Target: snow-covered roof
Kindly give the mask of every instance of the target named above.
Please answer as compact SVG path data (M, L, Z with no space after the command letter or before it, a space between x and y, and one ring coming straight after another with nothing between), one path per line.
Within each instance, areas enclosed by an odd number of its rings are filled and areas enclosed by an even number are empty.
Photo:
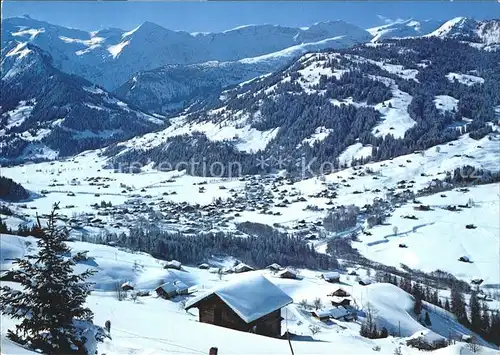
M349 313L346 308L345 308L341 306L339 307L335 307L330 310L331 317L335 319L341 318L347 316Z
M369 277L365 276L366 277L360 277L360 280L359 281L367 285L371 284L372 282L372 281Z
M276 263L274 263L266 267L269 269L280 270L282 269L282 266Z
M173 261L168 261L166 264L167 267L179 268L180 269L182 264L180 264L182 263L176 260L171 260Z
M280 276L284 274L290 273L294 275L297 275L296 271L287 268L287 269L282 270L277 273Z
M268 314L293 302L293 299L262 275L253 275L249 277L241 277L226 283L222 286L186 301L185 309L196 307L198 303L215 294L232 309L235 313L247 323L250 323Z
M322 276L325 280L339 279L340 278L340 274L337 272L326 272L328 273L323 273Z
M335 296L331 296L330 299L332 302L339 303L339 304L345 301L345 300L350 301L351 301L351 298L349 297L343 297Z
M185 291L186 290L189 288L186 284L181 281L177 281L173 282L168 282L163 284L158 287L161 288L166 292L168 293Z
M340 305L339 307L335 307L327 309L321 309L311 312L319 318L326 318L330 317L336 319L344 317L348 315L349 311Z
M247 270L254 270L253 268L244 263L240 263L234 267L234 270L235 272Z

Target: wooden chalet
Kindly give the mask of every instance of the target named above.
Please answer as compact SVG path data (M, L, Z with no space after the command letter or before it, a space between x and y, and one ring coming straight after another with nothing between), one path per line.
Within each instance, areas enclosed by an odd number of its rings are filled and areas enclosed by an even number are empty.
M182 266L182 265L179 261L175 260L171 260L173 261L167 261L164 267L166 269L172 269L181 270Z
M189 292L189 288L186 284L181 281L176 281L174 282L168 282L161 285L156 288L155 290L158 296L166 299L170 299L176 296L181 295L187 295Z
M126 282L121 285L121 289L124 291L134 290L134 285L130 282L128 281Z
M286 269L277 273L277 276L284 279L297 279L297 273L294 271L290 269Z
M348 292L341 288L338 288L337 290L329 294L327 295L329 296L344 297L348 297L351 295Z
M361 277L358 282L360 285L365 286L370 285L372 282L370 278L366 277Z
M267 265L267 269L271 270L272 271L277 272L284 269L283 268L280 264L274 263L272 264L268 266Z
M340 282L340 274L337 272L326 272L328 273L324 273L320 276L326 281L332 283L336 283Z
M327 309L323 309L315 310L311 312L312 316L322 321L327 321L331 319L340 320L350 320L352 319L352 315L350 311L345 308L346 307L338 306L340 307L335 307Z
M254 271L254 268L251 267L246 264L242 263L240 263L233 268L234 273L241 273L250 271Z
M184 309L199 308L199 321L215 325L246 332L251 332L265 336L276 337L281 337L281 309L294 301L292 299L262 275L253 275L242 280L234 280L206 293L188 300Z

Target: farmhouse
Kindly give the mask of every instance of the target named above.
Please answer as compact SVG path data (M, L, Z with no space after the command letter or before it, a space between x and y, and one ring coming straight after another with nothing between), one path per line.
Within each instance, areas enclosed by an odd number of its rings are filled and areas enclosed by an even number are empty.
M339 307L335 307L327 309L323 309L315 310L311 312L314 317L322 321L326 321L330 319L341 320L348 320L352 319L352 314L345 308L341 306Z
M329 294L328 296L344 297L348 297L351 295L348 292L341 288L338 288L337 290Z
M360 285L365 286L370 285L372 282L370 278L366 277L361 277L358 282Z
M233 271L236 273L241 273L255 270L253 268L243 263L240 263L234 267Z
M270 271L275 271L275 272L279 271L283 269L279 264L275 263L272 264L268 266L267 265L267 269L272 270Z
M176 281L172 282L168 282L161 285L156 288L155 290L158 296L162 297L166 299L170 299L178 295L188 294L189 287L184 283L181 281Z
M181 270L182 265L179 261L175 260L171 260L173 261L167 261L164 267L166 269L174 269Z
M278 277L285 279L297 279L297 273L293 270L289 269L285 269L277 273Z
M134 290L134 285L129 281L126 282L121 285L121 289L124 291Z
M350 306L351 300L350 298L341 297L333 296L331 299L331 301L332 305L337 307L340 306Z
M337 272L326 272L328 273L324 273L320 276L326 281L332 283L336 283L340 282L340 274Z
M254 275L243 279L233 280L220 287L186 301L185 309L199 308L199 321L241 331L250 332L266 336L281 337L281 308L293 302L291 298L262 275Z

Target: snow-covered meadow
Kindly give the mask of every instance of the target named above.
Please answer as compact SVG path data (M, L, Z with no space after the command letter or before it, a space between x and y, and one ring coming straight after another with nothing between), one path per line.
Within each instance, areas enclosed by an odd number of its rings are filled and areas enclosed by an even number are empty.
M260 270L239 274L227 274L221 278L215 273L192 266L183 266L181 271L163 268L164 262L143 253L133 253L113 247L79 242L68 242L73 252L88 251L89 260L78 264L76 270L80 272L90 267L98 271L91 279L95 284L95 290L87 300L87 304L95 314L94 322L102 326L106 320L110 320L112 340L106 339L98 348L99 352L113 355L126 353L145 354L207 353L210 347L218 347L220 354L289 354L289 345L286 340L270 338L236 331L208 324L199 323L196 309L183 311L183 303L192 296L178 296L170 300L158 298L153 291L150 296L140 297L135 301L131 298L119 301L114 290L117 283L128 281L139 290L151 291L163 282L181 280L195 291L194 295L224 284L229 281L244 282L246 278L258 274L263 275L293 299L293 303L282 310L282 330L288 329L293 334L292 345L296 353L321 354L330 354L332 347L344 354L370 354L375 346L380 346L380 353L392 354L397 346L402 346L405 354L417 354L418 350L405 347L405 339L421 332L429 339L448 337L451 329L456 337L470 334L469 330L458 324L450 313L425 303L423 308L430 313L432 324L429 330L418 322L412 312L413 298L405 292L390 284L358 285L356 277L342 274L339 284L329 283L320 278L320 271L297 270L301 279L293 280L281 279L268 270ZM371 340L359 336L359 321L336 320L325 323L316 319L298 304L304 299L311 303L319 297L325 308L331 300L328 294L341 287L351 295L355 309L360 309L360 322L363 317L363 311L369 307L373 308L378 325L387 327L391 333L401 333L401 338L391 336L385 339ZM35 238L2 235L2 268L8 267L11 259L37 251ZM7 329L15 323L10 319L2 316L1 340L4 354L32 354L18 347L5 337ZM466 351L464 342L441 350L440 354L453 354ZM484 354L496 354L492 347L480 340L481 344L490 348L483 348ZM211 261L212 265L222 266L233 261ZM310 326L317 326L320 331L312 335ZM358 274L365 275L367 270L357 269ZM2 284L17 287L13 282L2 282Z

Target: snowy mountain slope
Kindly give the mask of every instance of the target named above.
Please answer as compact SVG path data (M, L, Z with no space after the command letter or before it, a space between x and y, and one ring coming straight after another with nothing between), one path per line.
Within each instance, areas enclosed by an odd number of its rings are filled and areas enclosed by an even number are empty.
M368 29L368 31L375 37L370 41L377 42L391 38L398 38L417 37L429 34L434 31L442 25L442 22L433 20L418 21L413 19L401 21Z
M481 44L486 48L496 48L495 46L489 47L487 46L498 45L500 42L500 20L478 21L470 18L462 17L457 17L446 22L436 30L426 35L429 36L433 36L443 38L450 38L463 40Z
M256 173L258 151L272 164L279 155L286 161L281 165L290 168L303 157L315 160L316 168L324 161L338 165L335 161L350 146L361 140L362 146L372 146L375 159L388 159L396 153L405 154L458 138L464 131L459 129L474 116L474 122L466 127L478 139L491 130L488 122L494 121L494 107L500 104L496 82L498 75L498 53L481 51L457 40L446 41L431 37L419 39L409 39L372 46L363 46L305 54L288 66L269 75L264 75L248 82L226 89L218 98L192 106L181 115L170 120L170 126L162 131L119 143L105 153L119 162L135 160L145 164L167 161L175 165L181 156L198 159L200 150L212 152L226 161L244 161L244 173ZM464 60L454 62L453 51L460 53ZM421 66L423 57L437 64ZM482 110L472 103L482 101ZM213 156L203 156L210 163ZM249 63L248 58L239 62ZM321 130L321 139L316 139Z
M95 148L142 133L155 129L163 124L163 120L151 116L131 107L84 79L66 74L53 67L51 57L39 48L31 44L20 43L14 48L7 52L2 61L2 69L1 88L2 92L0 124L0 149L3 161L41 159L46 158L53 159L59 155L73 154L89 148Z
M212 61L232 61L276 52L292 46L308 42L315 42L329 38L342 36L349 37L354 44L371 40L371 35L364 30L341 21L334 21L317 24L307 28L296 28L268 25L247 26L219 33L198 34L193 35L186 32L169 30L150 22L146 22L129 32L117 29L108 29L91 32L80 31L53 25L26 17L4 19L3 23L2 42L4 48L12 42L32 42L52 55L56 67L69 73L80 75L94 83L111 90L119 87L136 72L153 69L169 64L191 64Z
M500 184L493 184L472 188L470 193L465 193L458 191L451 191L418 199L422 204L432 206L433 211L427 212L414 211L414 204L408 204L396 209L386 226L379 226L371 229L372 236L362 236L362 242L357 245L362 254L373 260L379 260L389 265L397 267L401 264L428 272L439 269L450 272L465 280L471 280L477 278L483 279L485 285L498 285L500 278L498 267L498 250L500 246L498 238L498 231L500 227L498 219ZM475 202L471 208L463 208L456 212L446 210L446 206L466 205L470 198ZM457 260L463 256L467 256L473 263L464 263ZM401 217L411 215L417 216L418 220L409 220ZM466 224L474 224L478 228L473 230L466 229ZM404 249L399 248L400 243L406 245ZM396 235L393 231L394 227L398 227Z
M126 83L114 91L115 94L145 110L166 114L181 110L198 101L205 101L209 102L216 98L224 88L255 78L261 75L271 73L281 69L307 52L313 52L336 48L337 49L349 47L358 43L357 39L349 35L343 35L324 40L296 45L270 54L227 62L219 62L213 61L199 64L181 65L169 65L148 71L140 72L136 74Z
M303 309L297 304L303 299L311 301L318 296L325 305L331 301L327 295L338 287L321 280L319 271L300 269L301 280L290 280L280 279L267 270L259 270L243 274L227 274L221 279L215 274L186 265L181 271L163 269L164 262L142 253L133 253L113 247L77 242L68 242L73 252L88 251L89 261L77 265L78 272L92 267L98 271L92 278L96 285L95 290L87 300L87 304L94 313L94 324L102 325L107 320L111 321L111 338L98 345L98 350L107 354L120 354L132 352L136 354L169 354L181 352L202 353L214 345L225 353L248 354L248 347L258 353L288 354L290 348L285 339L275 339L237 331L198 322L197 310L183 311L183 302L193 296L181 296L168 301L153 295L139 298L136 303L129 298L117 301L113 288L102 287L112 274L114 282L127 280L139 290L152 291L160 282L182 280L197 294L209 289L222 286L228 282L242 282L248 277L262 275L293 299L294 303L282 309L282 330L288 329L293 334L291 340L294 350L301 353L330 354L332 346L344 354L370 353L375 345L380 345L382 354L392 354L396 347L401 346L405 354L418 354L419 350L404 346L404 339L416 332L426 331L428 338L448 337L451 328L457 338L472 333L458 324L452 315L439 308L425 304L424 308L430 313L433 325L428 329L418 323L412 314L413 298L405 292L389 284L379 283L368 286L360 286L353 278L341 273L342 287L352 295L354 307L360 311L360 319L369 305L376 313L376 322L379 327L385 326L392 331L400 329L402 338L392 337L384 339L370 340L359 336L359 323L339 320L323 323L312 317L310 312ZM21 257L36 250L35 238L0 235L2 242L2 255ZM6 332L14 323L11 319L2 315L1 341L6 354L27 354L5 338ZM444 354L456 354L466 348L464 343L460 342L435 353ZM479 338L483 354L494 354L496 350ZM308 327L319 326L320 332L312 335ZM1 283L16 288L16 284L11 282ZM12 247L23 252L11 253ZM204 336L193 338L192 333Z

